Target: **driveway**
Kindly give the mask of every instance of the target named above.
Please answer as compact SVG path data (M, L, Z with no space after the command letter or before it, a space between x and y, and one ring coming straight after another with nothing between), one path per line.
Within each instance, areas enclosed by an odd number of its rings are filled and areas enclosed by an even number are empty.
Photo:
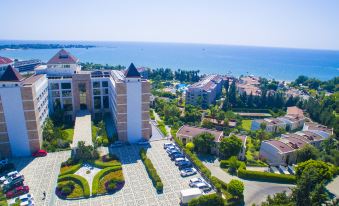
M80 141L84 141L86 145L92 145L92 138L91 119L91 114L87 111L79 111L76 116L75 122L74 133L73 142L71 145L72 148L77 147L78 142Z
M236 176L233 176L223 170L219 167L219 163L218 160L217 160L211 159L213 160L206 160L202 162L211 170L212 175L213 175L227 183L233 179L237 179L242 181L244 184L245 188L244 193L244 197L245 205L259 204L263 201L266 200L267 195L272 195L276 193L285 191L290 192L289 188L294 186L295 185L264 182L247 180L241 179Z

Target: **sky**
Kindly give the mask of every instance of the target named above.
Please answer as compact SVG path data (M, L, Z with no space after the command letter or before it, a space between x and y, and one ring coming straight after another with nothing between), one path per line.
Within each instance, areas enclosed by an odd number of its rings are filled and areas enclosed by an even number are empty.
M0 28L0 39L5 40L66 40L89 41L129 41L198 43L279 47L324 49L339 50L339 0L192 0L111 0L0 0L0 17L1 21Z

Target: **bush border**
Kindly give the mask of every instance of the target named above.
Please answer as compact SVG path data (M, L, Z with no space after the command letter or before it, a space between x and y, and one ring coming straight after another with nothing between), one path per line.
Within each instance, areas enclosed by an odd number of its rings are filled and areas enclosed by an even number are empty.
M121 164L120 166L110 167L106 167L108 168L103 169L96 174L93 179L92 184L92 196L94 196L98 195L98 191L99 185L100 180L106 175L111 172L116 172L114 171L122 170Z

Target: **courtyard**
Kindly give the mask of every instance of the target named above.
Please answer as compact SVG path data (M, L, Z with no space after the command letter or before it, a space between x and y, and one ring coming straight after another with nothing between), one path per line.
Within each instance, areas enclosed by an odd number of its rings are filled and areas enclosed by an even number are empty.
M139 151L142 146L138 145L132 145L115 148L110 148L109 152L118 156L122 163L123 172L125 179L125 186L119 191L110 195L99 196L87 199L67 200L59 199L55 194L55 189L61 163L70 157L70 151L50 153L45 157L39 158L23 158L13 159L18 171L24 175L26 184L30 187L30 192L35 198L37 206L72 206L78 205L84 206L89 205L93 206L124 205L128 206L139 205L179 205L179 194L180 190L189 188L189 180L194 177L199 177L199 174L190 177L182 178L178 169L170 159L163 148L163 144L165 140L151 142L146 148L148 157L150 158L162 180L164 187L163 193L159 194L155 190L143 164L140 159ZM46 199L43 200L43 192L46 191ZM103 153L107 152L106 148L101 150Z

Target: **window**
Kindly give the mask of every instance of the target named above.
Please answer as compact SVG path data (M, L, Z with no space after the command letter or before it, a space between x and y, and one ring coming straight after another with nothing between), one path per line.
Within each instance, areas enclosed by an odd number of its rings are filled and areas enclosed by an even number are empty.
M102 83L102 87L108 87L108 82L107 81L103 81Z
M100 89L93 89L93 95L100 95L101 94Z
M103 91L103 95L108 95L108 88L104 88Z
M70 97L71 95L71 91L69 90L65 90L67 91L62 91L62 96L65 97Z
M54 98L53 105L54 111L62 109L61 108L61 103L59 98L55 99Z
M58 91L52 91L51 93L52 97L60 97L60 92Z
M72 111L73 110L72 103L72 99L70 98L66 98L64 99L63 100L63 107L65 111Z
M108 96L104 96L103 99L103 107L106 108L104 109L109 108L109 100Z
M59 84L57 83L51 83L50 86L52 90L55 90L59 89Z
M100 86L100 82L93 82L93 88L99 88Z
M71 89L71 83L61 83L61 88L64 89Z
M94 109L101 109L101 97L99 96L95 97L94 98Z
M70 65L66 64L67 65L63 65L63 68L70 68Z

